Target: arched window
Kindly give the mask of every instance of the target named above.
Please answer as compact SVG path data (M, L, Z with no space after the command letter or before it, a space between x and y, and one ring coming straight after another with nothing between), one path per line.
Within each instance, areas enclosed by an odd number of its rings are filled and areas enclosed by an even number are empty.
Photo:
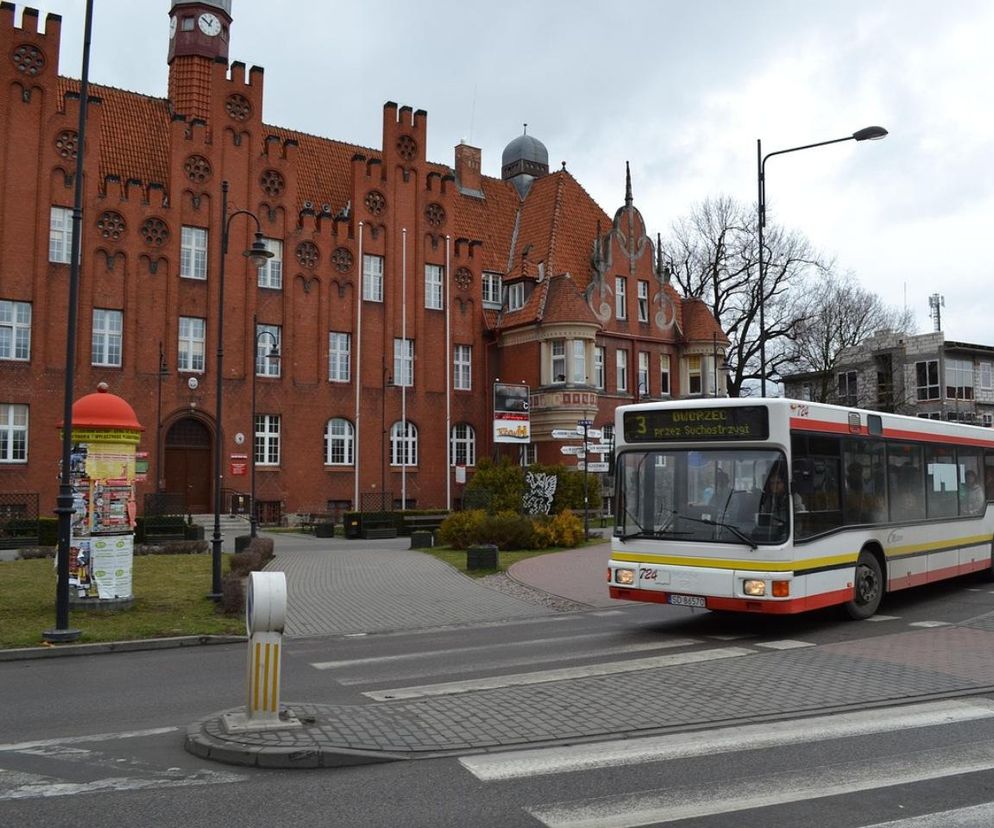
M472 426L467 423L460 423L453 426L450 437L450 465L457 465L474 466L476 449L475 440L475 432Z
M418 461L417 427L409 421L406 423L399 421L394 423L391 429L391 465L403 465L410 466L417 465Z
M333 418L328 421L325 434L325 465L352 465L354 461L354 428L351 422L342 418Z

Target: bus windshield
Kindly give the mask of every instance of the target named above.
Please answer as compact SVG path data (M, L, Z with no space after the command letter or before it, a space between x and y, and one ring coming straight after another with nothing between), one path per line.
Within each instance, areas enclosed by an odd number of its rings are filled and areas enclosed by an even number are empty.
M719 542L751 545L784 543L788 538L791 505L785 454L777 449L723 449L671 449L622 452L617 461L618 494L615 533L622 540L640 537L696 542Z

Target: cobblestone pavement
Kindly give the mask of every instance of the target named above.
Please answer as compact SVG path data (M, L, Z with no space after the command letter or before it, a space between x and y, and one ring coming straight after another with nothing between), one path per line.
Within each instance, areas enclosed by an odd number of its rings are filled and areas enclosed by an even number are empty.
M186 744L191 753L224 762L269 767L326 767L619 737L809 714L835 709L892 704L937 696L984 691L994 686L994 614L957 625L902 632L858 641L770 652L735 641L699 662L517 686L349 706L288 702L284 705L304 723L299 729L227 734L220 712L189 726ZM607 545L529 559L540 563L512 568L510 575L478 580L467 578L428 555L406 549L407 540L350 541L277 536L277 559L270 565L288 573L289 635L315 635L509 619L587 608L603 602L591 579L603 571ZM664 692L666 704L646 704Z

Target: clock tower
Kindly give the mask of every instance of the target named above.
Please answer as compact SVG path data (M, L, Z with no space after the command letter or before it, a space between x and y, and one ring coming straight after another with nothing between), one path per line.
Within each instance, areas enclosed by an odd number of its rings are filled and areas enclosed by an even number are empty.
M169 67L169 98L176 113L206 119L208 114L211 66L215 61L228 62L231 15L231 0L172 0L170 12L168 61Z

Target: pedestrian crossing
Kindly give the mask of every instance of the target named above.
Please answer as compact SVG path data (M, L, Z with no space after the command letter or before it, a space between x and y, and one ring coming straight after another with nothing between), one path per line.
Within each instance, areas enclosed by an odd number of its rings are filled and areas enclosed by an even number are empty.
M727 817L713 824L760 825L754 810L802 803L809 814L818 813L819 802L829 797L855 795L893 787L994 770L994 738L951 744L926 745L923 749L874 758L862 758L763 772L763 761L742 762L748 770L739 776L596 796L525 805L522 810L547 828L624 828ZM822 742L916 729L939 728L994 719L994 700L978 699L948 700L789 721L731 727L699 732L610 742L462 757L459 762L466 771L485 784L505 784L563 774L580 774L654 763L678 763L701 758L794 746L808 747ZM994 824L994 802L886 822L867 821L864 828L978 828ZM736 815L751 811L748 820ZM805 824L822 824L817 818Z

